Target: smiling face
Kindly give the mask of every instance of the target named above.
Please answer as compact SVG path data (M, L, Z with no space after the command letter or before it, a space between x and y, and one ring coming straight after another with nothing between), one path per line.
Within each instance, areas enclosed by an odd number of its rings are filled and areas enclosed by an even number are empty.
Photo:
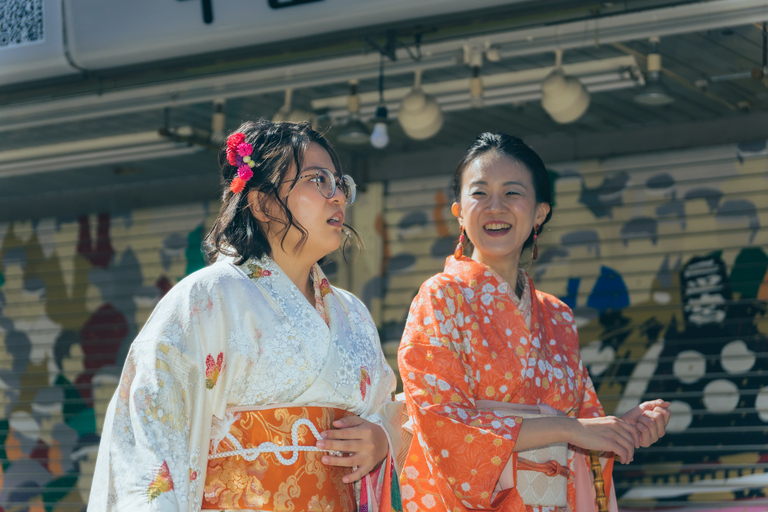
M328 178L319 170L328 169L339 182L340 176L328 152L318 144L311 142L304 153L298 181L291 189L297 170L293 164L288 171L279 190L279 194L293 216L294 223L304 227L307 237L300 249L301 257L316 261L337 249L340 244L345 211L345 197L339 185L331 198L325 198L318 189L319 182ZM253 212L258 219L269 224L268 237L273 253L284 252L292 254L294 249L301 243L302 233L296 226L290 226L283 242L284 226L279 223L287 221L276 208L271 208L271 212L278 220L270 220L257 210Z
M451 209L474 246L473 259L496 269L504 269L517 266L523 246L536 225L542 225L551 207L546 203L537 203L531 172L522 163L499 154L495 151L490 151L472 161L463 172L459 201Z

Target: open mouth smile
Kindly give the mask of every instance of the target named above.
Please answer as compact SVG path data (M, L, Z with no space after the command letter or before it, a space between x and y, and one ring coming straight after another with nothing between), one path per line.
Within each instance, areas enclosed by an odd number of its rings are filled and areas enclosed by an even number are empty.
M511 229L512 226L510 224L502 222L489 222L483 226L484 232L490 235L502 235L508 233Z

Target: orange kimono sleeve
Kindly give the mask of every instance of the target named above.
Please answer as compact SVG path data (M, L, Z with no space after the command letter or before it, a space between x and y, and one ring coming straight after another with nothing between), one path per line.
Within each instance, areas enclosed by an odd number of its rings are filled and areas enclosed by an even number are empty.
M414 424L414 440L403 476L417 476L414 483L421 479L434 479L434 487L447 502L455 500L470 509L492 509L509 494L503 490L492 503L493 491L505 465L512 455L521 424L520 418L502 417L475 409L477 362L486 358L479 354L485 347L472 311L465 302L459 286L448 278L439 275L425 283L412 304L398 356L399 366L410 416Z
M589 418L606 416L604 410L600 403L593 383L586 368L582 363L581 380L583 383L584 389L578 415L579 418ZM604 491L609 501L609 511L617 510L615 491L613 485L612 473L614 462L614 458L612 453L607 453L600 456L600 460L602 468L602 475L604 482ZM589 468L591 463L589 451L573 447L575 452L575 456L583 459L581 470L590 475L588 488L589 492L590 506L594 503L594 488L591 487L591 475L590 471L584 468ZM581 489L579 485L576 485L572 496L579 492L585 492L586 489ZM579 503L578 497L574 497L575 503Z

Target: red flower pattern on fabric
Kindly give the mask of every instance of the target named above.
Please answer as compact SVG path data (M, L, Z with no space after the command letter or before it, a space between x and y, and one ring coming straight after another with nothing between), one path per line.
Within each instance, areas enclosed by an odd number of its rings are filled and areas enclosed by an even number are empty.
M215 360L210 353L206 358L206 389L213 389L217 381L220 374L223 370L223 354L221 351Z
M371 381L368 370L364 367L361 367L361 372L360 389L363 400L365 399L368 389L371 385Z
M161 494L174 489L174 485L170 473L166 460L164 461L149 486L147 491L148 503L155 499Z

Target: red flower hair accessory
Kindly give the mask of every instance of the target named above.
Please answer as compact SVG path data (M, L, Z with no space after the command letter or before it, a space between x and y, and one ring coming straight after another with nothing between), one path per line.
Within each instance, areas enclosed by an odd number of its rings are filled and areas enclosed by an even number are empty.
M245 137L243 133L236 132L229 136L227 140L227 150L226 148L227 159L230 165L237 167L237 176L231 181L230 190L234 193L239 193L243 191L247 182L252 178L253 174L252 168L255 166L255 162L250 158L253 151L252 146L245 142Z

